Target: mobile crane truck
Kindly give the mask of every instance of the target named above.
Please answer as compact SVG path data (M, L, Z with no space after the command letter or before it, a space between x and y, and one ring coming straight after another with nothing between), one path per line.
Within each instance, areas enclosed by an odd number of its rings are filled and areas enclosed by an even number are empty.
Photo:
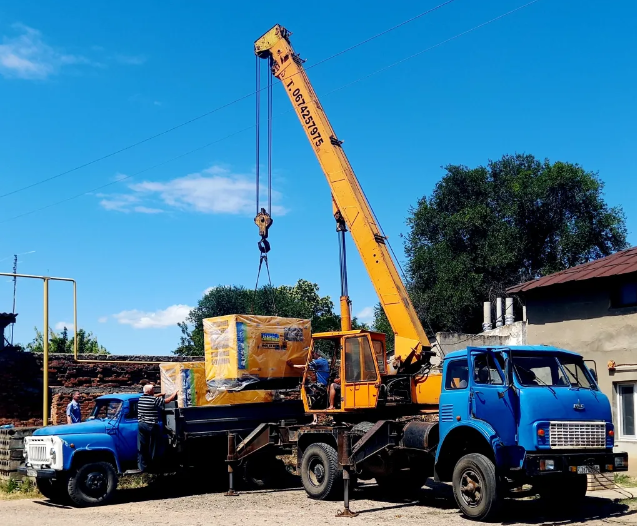
M277 24L254 44L256 55L269 61L272 74L282 82L324 171L331 190L338 235L344 250L345 232L349 229L395 335L395 352L388 362L384 333L351 329L350 301L347 293L345 257L341 258L342 293L341 297L342 331L314 334L301 385L302 405L291 402L271 405L266 414L261 407L242 406L166 408L166 426L171 447L180 464L199 466L202 446L208 455L219 437L227 438L230 482L237 465L266 461L279 452L297 446L297 468L308 496L317 499L332 498L344 491L346 516L349 512L349 492L352 482L373 478L388 491L408 491L422 487L427 477L452 483L455 499L464 516L480 521L494 518L504 497L521 493L511 491L529 483L543 498L569 505L586 495L586 474L628 470L627 453L613 453L614 435L610 405L581 356L559 348L541 346L470 348L445 355L442 370L433 366L431 346L387 248L386 241L343 150L289 40L290 33ZM97 401L93 423L44 428L25 440L25 473L36 477L46 497L70 496L79 506L109 502L120 474L134 462L137 422L134 407L138 395L111 395ZM314 349L329 355L334 379L328 389L312 381L311 360ZM308 415L319 415L325 420L317 425L307 424Z
M609 401L596 385L596 376L579 355L559 348L541 346L470 348L445 355L441 374L430 364L433 351L388 250L386 240L338 139L303 68L303 61L290 45L290 32L278 24L255 42L255 54L268 61L272 73L280 82L288 96L324 172L332 193L334 215L344 254L345 232L349 229L396 337L392 368L387 361L384 333L351 329L350 303L346 285L346 261L341 257L341 331L314 335L302 384L302 398L306 412L330 417L330 424L296 427L294 433L302 482L309 497L320 499L332 497L344 486L345 514L349 516L349 487L354 479L374 479L389 490L421 488L427 477L452 482L455 499L462 513L470 519L489 520L496 515L504 496L529 483L545 500L558 499L566 505L586 496L587 473L627 471L627 453L614 453L614 431ZM310 381L311 358L314 349L331 349L331 368L339 378L328 390L338 392L335 407L330 409L330 393ZM244 458L267 443L282 443L281 426L264 424L239 444L233 458Z

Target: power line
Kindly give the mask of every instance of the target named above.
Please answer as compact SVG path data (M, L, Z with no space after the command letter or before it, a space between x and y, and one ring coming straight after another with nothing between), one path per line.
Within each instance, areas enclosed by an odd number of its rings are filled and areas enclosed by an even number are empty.
M39 208L2 220L0 224L36 213L58 205L62 204L105 188L136 176L162 166L208 147L251 129L256 126L253 125L239 130L207 144L184 153L129 175L80 193Z
M193 123L228 107L238 103L268 88L264 87L240 97L193 118L141 140L70 169L0 195L0 199L6 197L13 195L56 179L74 172L106 159L112 157L150 141ZM360 42L305 68L307 70L317 66L344 54L401 27L437 10L451 3L456 0L448 0L436 6L390 28L374 35Z
M130 175L56 202L0 221L0 224L14 220L67 202L131 178L174 161L218 143L244 132L255 128L255 124L232 133L221 138L162 162ZM339 91L359 82L365 80L394 66L423 54L439 47L444 44L503 18L540 1L541 0L532 0L532 1L517 8L487 21L438 43L423 50L357 79L325 93L325 95L329 95ZM288 113L293 110L286 110L280 113ZM378 226L380 227L380 223L376 220ZM397 259L399 267L400 263Z
M470 33L530 6L540 1L541 0L533 0L527 3L478 25L429 47L377 70L365 76L361 77L334 90L332 92L340 90L367 79L389 69L414 58L420 55L430 51Z

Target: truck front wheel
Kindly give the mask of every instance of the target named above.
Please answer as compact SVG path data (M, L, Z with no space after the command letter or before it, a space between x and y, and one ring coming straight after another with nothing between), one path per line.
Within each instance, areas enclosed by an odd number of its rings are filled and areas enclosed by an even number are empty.
M85 507L105 504L111 500L117 485L117 474L112 464L103 461L88 463L80 466L71 476L68 482L68 493L70 498L74 504L80 507Z
M469 519L487 521L495 517L501 505L502 497L494 465L492 461L484 455L475 453L466 455L459 460L453 471L453 491L456 502L462 513Z
M323 443L318 443L310 445L304 452L301 463L301 477L304 488L309 496L314 499L323 500L334 498L340 494L342 490L342 468L338 462L337 451L330 445Z

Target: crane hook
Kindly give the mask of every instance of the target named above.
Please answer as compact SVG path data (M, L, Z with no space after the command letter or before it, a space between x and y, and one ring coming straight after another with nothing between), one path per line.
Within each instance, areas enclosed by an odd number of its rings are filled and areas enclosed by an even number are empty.
M258 226L261 239L258 243L259 250L263 254L267 254L270 250L270 244L267 239L270 226L273 224L273 220L263 207L260 211L256 216L254 220L255 224Z

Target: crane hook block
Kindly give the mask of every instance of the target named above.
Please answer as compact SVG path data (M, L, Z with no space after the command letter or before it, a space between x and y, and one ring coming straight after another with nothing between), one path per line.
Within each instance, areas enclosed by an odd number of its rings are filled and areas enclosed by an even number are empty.
M258 226L260 235L263 240L267 239L268 235L269 228L272 224L273 220L263 207L261 210L256 216L254 220L255 224Z

